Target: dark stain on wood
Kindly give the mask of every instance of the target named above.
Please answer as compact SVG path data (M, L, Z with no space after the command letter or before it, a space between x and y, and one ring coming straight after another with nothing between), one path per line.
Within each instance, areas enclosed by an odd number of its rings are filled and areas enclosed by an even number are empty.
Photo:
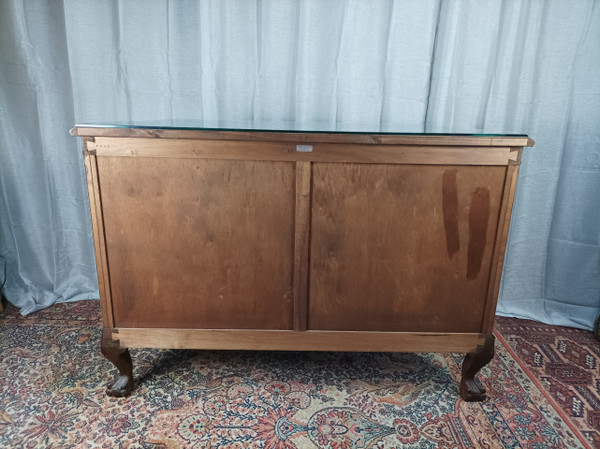
M442 181L443 218L446 238L447 251L450 259L460 250L460 244L458 226L458 204L457 181L457 169L444 170Z
M469 242L468 246L467 279L475 279L480 271L486 244L486 239L490 210L490 194L488 188L479 187L473 193L471 203L469 218Z

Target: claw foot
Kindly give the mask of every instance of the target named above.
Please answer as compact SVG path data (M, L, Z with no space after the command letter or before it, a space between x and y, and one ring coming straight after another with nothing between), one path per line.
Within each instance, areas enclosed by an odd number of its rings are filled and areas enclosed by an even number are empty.
M102 354L119 370L119 374L108 386L106 392L108 396L117 397L125 397L130 395L134 387L132 360L128 349L120 347L118 341L112 339L112 331L106 328L103 333L101 348Z
M495 337L492 335L487 335L483 345L478 345L475 351L467 354L463 362L462 371L462 376L460 386L460 395L463 400L470 402L476 402L486 400L486 391L476 379L475 376L481 369L491 361L494 355L494 345Z
M119 376L108 384L106 391L106 395L113 397L125 397L130 395L133 389L133 379L128 376Z

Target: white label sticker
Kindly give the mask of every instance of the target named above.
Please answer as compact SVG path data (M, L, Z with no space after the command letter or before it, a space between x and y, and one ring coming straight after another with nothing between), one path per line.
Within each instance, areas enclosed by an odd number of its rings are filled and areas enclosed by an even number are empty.
M313 149L312 145L297 145L296 147L296 151L299 152L312 152L313 150Z

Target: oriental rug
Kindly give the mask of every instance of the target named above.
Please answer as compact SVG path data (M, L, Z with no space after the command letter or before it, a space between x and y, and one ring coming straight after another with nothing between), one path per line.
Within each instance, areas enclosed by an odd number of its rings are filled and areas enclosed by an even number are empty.
M97 300L75 303L57 305L24 318L11 306L0 314L0 448L262 448L269 449L318 448L344 449L365 448L533 448L598 448L598 368L600 353L568 332L552 340L549 330L542 344L534 339L540 334L516 320L500 319L495 359L481 371L480 378L491 396L484 403L467 403L457 398L462 354L333 353L143 350L132 350L137 389L126 399L108 398L104 393L105 384L116 371L100 354L100 312Z

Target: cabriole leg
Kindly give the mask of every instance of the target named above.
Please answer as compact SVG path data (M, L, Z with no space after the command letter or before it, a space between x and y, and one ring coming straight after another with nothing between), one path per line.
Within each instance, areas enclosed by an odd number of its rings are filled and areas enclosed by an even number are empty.
M479 386L475 380L475 375L486 365L491 361L494 355L494 346L495 338L492 334L485 336L485 341L483 345L478 345L475 351L467 354L464 359L462 367L462 376L460 384L460 395L463 400L471 402L478 401L483 401L486 397L486 390Z
M115 397L124 397L130 395L133 389L133 369L131 356L127 348L121 348L118 342L111 338L112 331L104 328L101 345L101 352L109 361L115 365L119 372L119 374L108 386L106 391L107 395Z

